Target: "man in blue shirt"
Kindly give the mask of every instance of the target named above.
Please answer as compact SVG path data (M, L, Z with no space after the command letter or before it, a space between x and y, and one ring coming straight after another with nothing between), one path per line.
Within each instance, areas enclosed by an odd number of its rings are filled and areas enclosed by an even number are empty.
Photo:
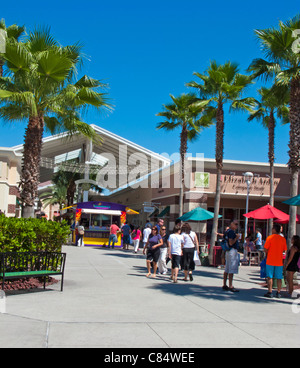
M229 229L225 233L223 238L227 240L230 250L226 251L225 258L225 269L223 281L223 290L228 291L235 292L239 292L233 286L233 276L238 273L239 265L239 256L238 252L239 244L239 235L236 233L238 228L238 220L233 220L230 225ZM227 285L227 279L229 279L229 288Z
M123 247L124 251L126 248L128 251L128 248L131 242L130 237L131 229L129 225L128 226L128 221L126 221L121 230L122 230L123 238Z
M263 246L262 241L262 237L261 230L259 229L257 229L256 235L256 239L254 241L255 245L256 243L257 250L259 250L263 249L262 244Z

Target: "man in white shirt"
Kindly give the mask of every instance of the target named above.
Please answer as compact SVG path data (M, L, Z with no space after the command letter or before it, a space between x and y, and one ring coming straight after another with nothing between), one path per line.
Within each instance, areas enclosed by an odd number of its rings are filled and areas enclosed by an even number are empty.
M144 248L148 240L149 236L151 233L151 227L152 227L150 223L147 223L145 229L143 231L143 248Z
M184 236L180 235L181 231L181 227L177 224L174 229L174 233L170 235L169 240L168 238L169 249L168 247L169 253L169 257L172 261L172 265L171 278L171 280L172 278L174 283L177 283L177 279L181 260L183 244L183 237Z

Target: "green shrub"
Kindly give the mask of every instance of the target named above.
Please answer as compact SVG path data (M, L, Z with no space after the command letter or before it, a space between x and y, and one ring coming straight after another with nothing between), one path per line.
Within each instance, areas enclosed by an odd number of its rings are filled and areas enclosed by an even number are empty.
M0 252L36 252L40 251L61 252L62 246L70 233L70 226L65 222L59 223L42 219L35 219L11 218L0 216Z

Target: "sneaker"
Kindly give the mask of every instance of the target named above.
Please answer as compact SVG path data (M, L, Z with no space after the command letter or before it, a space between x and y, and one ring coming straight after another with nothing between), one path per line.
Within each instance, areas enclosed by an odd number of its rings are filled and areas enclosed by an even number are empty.
M281 297L280 291L279 293L277 290L276 294L276 298L280 299Z
M228 291L229 289L230 288L226 285L221 288L225 291Z
M272 293L269 292L265 294L264 297L269 298L273 298L273 297Z

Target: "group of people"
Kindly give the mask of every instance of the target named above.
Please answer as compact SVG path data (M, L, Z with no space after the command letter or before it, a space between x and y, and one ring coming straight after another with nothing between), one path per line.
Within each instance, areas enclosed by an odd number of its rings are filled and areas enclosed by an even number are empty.
M116 224L111 225L110 233L109 246L117 241L117 232L122 230L123 236L123 249L128 249L128 246L133 243L135 253L137 253L141 242L142 242L143 253L146 257L147 277L155 278L158 272L163 275L167 274L168 270L167 265L171 260L171 273L170 278L174 283L178 283L178 275L180 268L184 271L184 276L183 281L193 281L193 272L195 268L195 258L199 253L199 243L196 233L192 231L189 223L182 223L178 220L172 232L169 235L163 219L159 219L156 225L153 226L149 221L142 232L140 227L130 226L127 222L120 230ZM277 288L276 297L280 299L282 286L283 272L285 269L286 275L288 292L292 297L293 289L293 279L295 272L299 272L300 244L300 237L296 235L292 240L292 246L287 253L287 244L286 240L282 234L282 227L278 224L274 224L272 231L272 235L268 237L263 245L261 234L259 230L256 233L255 239L246 238L245 247L248 250L256 248L264 251L266 255L266 274L268 286L268 291L264 296L268 298L273 298L273 280L277 278ZM223 281L223 290L235 293L240 291L233 286L233 278L239 271L240 259L239 248L240 236L237 232L238 226L238 220L233 220L222 236L225 241L228 245L228 250L224 253L225 267ZM283 256L286 253L285 263Z
M189 223L182 224L178 221L173 229L173 233L169 235L162 219L160 219L157 225L150 228L148 224L144 232L146 236L143 240L145 241L147 236L146 229L151 229L146 242L144 244L143 253L146 254L147 276L155 278L158 270L160 274L164 275L168 272L167 263L171 260L171 274L170 278L174 283L178 283L178 277L179 269L182 268L184 272L184 276L183 281L193 281L193 277L192 273L195 268L195 264L194 260L195 252L199 253L199 245L196 233L192 231ZM153 275L151 272L151 268L153 268Z
M287 244L286 240L282 234L282 227L278 224L274 224L272 230L272 235L267 238L264 247L266 267L266 275L268 288L268 292L264 296L268 298L273 298L273 280L277 279L277 291L275 295L277 298L281 298L281 294L283 274L284 270L286 271L287 284L287 289L290 296L292 298L293 288L293 280L295 272L299 272L300 244L300 237L296 235L292 239L292 246L287 253ZM240 261L238 252L239 244L239 234L237 234L238 221L233 220L224 235L225 240L228 242L229 248L225 255L225 260L226 264L225 268L223 289L238 292L233 286L233 275L238 273L239 265ZM227 279L229 279L229 286L227 286ZM285 262L284 260L284 256L286 253Z

